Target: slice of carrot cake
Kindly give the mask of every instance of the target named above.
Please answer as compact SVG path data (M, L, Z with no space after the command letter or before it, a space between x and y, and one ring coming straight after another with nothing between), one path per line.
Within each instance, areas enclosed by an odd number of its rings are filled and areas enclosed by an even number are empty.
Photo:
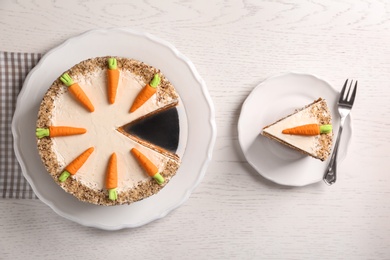
M277 141L291 148L313 157L322 161L326 160L330 154L332 143L332 139L333 135L332 130L332 122L331 113L325 100L321 98L319 98L312 103L279 120L269 125L265 126L262 130L262 135Z

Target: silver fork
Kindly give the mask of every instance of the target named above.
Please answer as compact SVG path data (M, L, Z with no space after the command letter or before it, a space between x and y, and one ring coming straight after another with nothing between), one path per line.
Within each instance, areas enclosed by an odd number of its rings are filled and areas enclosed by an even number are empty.
M338 103L338 111L340 115L340 124L338 134L334 148L328 165L324 174L323 179L326 184L331 185L336 182L337 158L339 143L341 138L343 127L345 120L350 113L355 99L357 88L357 80L353 86L353 81L352 79L348 85L348 79L347 79L341 91L340 96ZM353 87L352 94L350 96L350 92ZM348 87L347 94L344 93Z

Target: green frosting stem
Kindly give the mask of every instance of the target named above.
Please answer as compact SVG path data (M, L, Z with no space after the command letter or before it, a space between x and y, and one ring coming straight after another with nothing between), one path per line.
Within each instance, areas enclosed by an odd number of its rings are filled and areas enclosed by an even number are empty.
M163 176L158 172L159 173L156 173L153 177L157 183L161 185L162 184L166 181L165 180Z
M332 125L328 124L326 125L321 125L320 128L320 133L322 134L326 134L331 132L332 130Z
M63 171L59 178L60 183L61 182L64 182L71 174L67 171L65 171L67 170Z
M108 61L108 65L109 69L114 70L112 69L117 69L117 62L116 58L109 58Z
M36 135L39 139L40 138L46 137L50 135L50 132L48 128L37 128L36 131Z
M117 192L116 188L112 188L114 189L108 189L108 193L109 199L113 201L116 200L117 200Z
M74 84L73 80L72 79L69 75L68 73L64 73L60 78L61 81L68 87Z
M161 80L158 74L155 74L149 85L154 88L155 88L159 85Z

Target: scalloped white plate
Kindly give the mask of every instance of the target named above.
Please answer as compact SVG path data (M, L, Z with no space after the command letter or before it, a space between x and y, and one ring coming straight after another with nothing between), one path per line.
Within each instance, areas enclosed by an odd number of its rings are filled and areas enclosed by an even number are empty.
M186 201L191 193L202 180L212 156L212 152L216 137L215 115L214 108L205 83L198 73L191 61L183 55L172 45L147 33L143 33L124 28L93 30L72 38L45 54L37 65L29 74L18 97L17 104L12 124L12 131L14 138L14 149L24 175L39 198L61 216L83 225L108 230L116 230L124 228L137 227L163 217ZM64 71L83 60L94 57L107 55L127 57L137 59L160 69L175 86L184 104L188 126L187 145L182 158L182 163L176 175L159 193L141 201L128 205L105 207L81 202L57 186L45 169L38 154L34 135L38 109L43 96L53 81Z
M302 186L321 181L327 165L327 161L322 162L309 156L304 155L286 146L261 135L260 133L262 128L291 113L296 109L306 105L321 97L326 100L332 114L332 123L335 137L337 136L340 123L339 115L337 109L337 101L339 98L339 93L330 86L327 82L312 75L293 73L289 73L272 77L259 84L250 94L243 104L238 124L238 130L239 142L245 157L250 165L260 174L267 179L282 185L293 186ZM339 163L345 157L352 135L351 118L350 115L345 122L342 138L340 144L338 158Z

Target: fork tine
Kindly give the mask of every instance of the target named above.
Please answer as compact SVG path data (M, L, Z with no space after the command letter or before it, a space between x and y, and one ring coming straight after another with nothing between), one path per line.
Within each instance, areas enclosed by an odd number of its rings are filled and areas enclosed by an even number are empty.
M348 81L348 78L345 82L340 94L339 102L343 100L344 99L344 95L345 91Z
M352 87L353 81L354 80L351 80L349 85L347 93L345 97L345 100L348 100L349 99L349 95Z
M352 105L354 102L357 90L357 85L358 81L357 80L354 86L354 89L351 95L350 101L349 101Z

